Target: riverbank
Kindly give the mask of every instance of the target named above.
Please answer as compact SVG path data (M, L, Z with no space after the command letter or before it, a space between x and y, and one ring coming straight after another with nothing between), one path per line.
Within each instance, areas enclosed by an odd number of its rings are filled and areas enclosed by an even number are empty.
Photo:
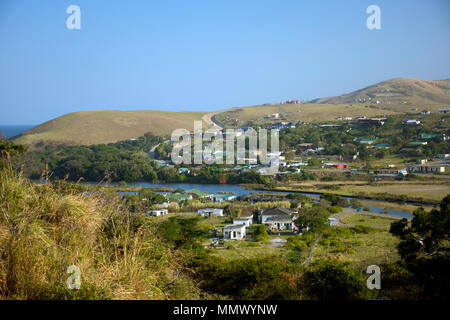
M269 187L259 184L240 184L243 188L263 191L294 192L308 193L320 195L326 193L330 193L349 198L355 198L363 200L373 200L390 202L394 202L402 205L406 204L417 205L437 205L450 191L450 185L447 183L426 183L418 185L411 183L376 183L368 184L346 185L344 181L339 184L335 182L332 187L322 184L315 184L311 183L304 185L299 184L295 185L280 184L275 187ZM427 195L431 192L435 191L432 196Z

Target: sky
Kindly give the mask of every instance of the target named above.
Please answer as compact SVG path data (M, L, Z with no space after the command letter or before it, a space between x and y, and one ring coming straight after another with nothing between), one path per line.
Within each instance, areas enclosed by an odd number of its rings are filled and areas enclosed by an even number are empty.
M290 0L131 0L0 0L0 125L38 124L68 113L85 110L140 110L151 109L175 111L209 111L295 99L306 100L343 94L392 78L401 77L433 80L450 78L450 0L380 0L312 1ZM366 8L375 4L381 9L381 29L368 30ZM66 22L70 15L65 10L71 5L78 5L81 11L81 29L67 29Z

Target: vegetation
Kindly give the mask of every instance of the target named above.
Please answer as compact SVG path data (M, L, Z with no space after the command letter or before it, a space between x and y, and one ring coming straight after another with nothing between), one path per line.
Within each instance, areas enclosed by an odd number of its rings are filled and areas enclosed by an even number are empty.
M193 130L193 125L195 120L201 121L202 117L206 112L183 112L153 111L149 110L143 111L126 111L100 110L98 111L84 111L71 113L57 118L42 124L22 134L14 140L15 143L22 144L32 148L40 148L50 145L82 145L105 144L139 137L149 132L156 136L165 136L170 135L175 128L185 128L189 130Z

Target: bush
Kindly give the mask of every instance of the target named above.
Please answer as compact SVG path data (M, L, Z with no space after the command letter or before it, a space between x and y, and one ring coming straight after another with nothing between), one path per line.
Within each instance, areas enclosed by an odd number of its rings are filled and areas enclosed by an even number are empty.
M328 212L332 214L334 214L338 213L343 212L343 209L339 206L332 206L328 208L327 207Z

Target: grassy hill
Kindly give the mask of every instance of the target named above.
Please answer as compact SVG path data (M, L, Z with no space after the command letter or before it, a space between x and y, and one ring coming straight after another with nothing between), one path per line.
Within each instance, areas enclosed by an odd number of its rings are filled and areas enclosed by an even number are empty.
M33 147L38 146L42 141L46 144L88 145L114 142L131 138L136 138L150 132L155 135L170 135L173 130L179 128L193 129L194 120L202 120L203 115L207 112L184 112L152 111L117 111L106 110L102 111L85 111L68 114L51 120L21 134L13 139L17 143Z
M442 80L433 80L429 81L425 80L405 78L396 78L388 80L379 83L344 95L333 97L316 99L312 101L313 103L338 104L366 103L378 101L382 104L404 104L405 102L409 104L450 104L450 79Z
M336 120L337 117L354 117L363 115L368 116L378 116L396 114L400 112L394 110L381 108L377 106L371 107L367 104L355 104L351 105L339 104L321 104L306 103L302 104L280 104L245 107L230 109L216 114L213 118L215 121L224 126L236 127L241 126L249 126L253 124L257 124L270 121L266 116L270 114L279 113L281 118L272 122L287 121L296 121L300 120L308 122L317 121L325 121Z
M418 113L414 109L428 109L435 113L438 108L450 106L450 79L444 80L429 81L417 79L391 79L351 93L336 97L317 99L308 103L298 104L275 104L233 108L211 113L203 112L133 111L85 111L68 114L49 121L23 133L13 139L17 143L33 148L49 144L83 145L107 143L138 137L150 132L156 135L169 135L174 129L181 128L192 130L194 120L202 120L204 128L212 126L212 121L218 124L229 127L248 126L270 121L265 116L278 112L282 118L273 121L327 121L334 120L338 117L375 116L384 116L402 113Z

